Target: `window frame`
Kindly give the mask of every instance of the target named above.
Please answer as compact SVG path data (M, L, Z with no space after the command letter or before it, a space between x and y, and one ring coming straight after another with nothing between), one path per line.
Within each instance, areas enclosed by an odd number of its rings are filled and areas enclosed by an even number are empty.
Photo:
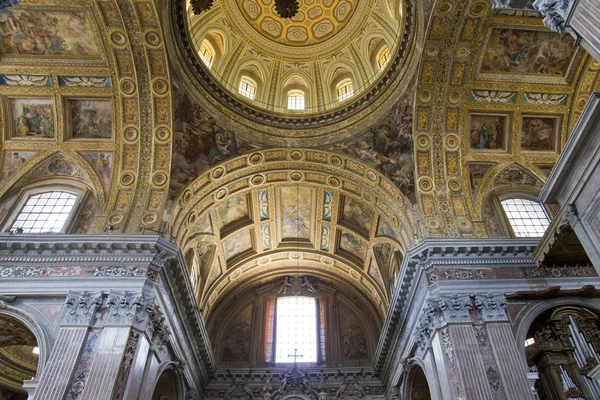
M378 71L383 71L385 68L389 63L391 59L391 53L390 49L387 45L383 45L376 54L376 64L378 68ZM385 60L382 64L381 62L381 58L385 53Z
M530 238L534 239L543 237L545 233L540 236L518 236L508 215L507 214L502 202L506 200L515 199L526 200L538 204L544 213L548 221L548 225L544 232L546 232L548 228L552 223L552 217L545 206L541 203L535 198L526 194L507 193L502 195L497 196L498 204L504 220L507 227L508 227L511 238Z
M9 214L2 224L2 232L9 232L28 201L32 196L52 192L65 192L76 196L75 203L60 232L53 232L49 234L66 234L70 232L77 217L80 211L81 205L84 204L87 199L87 191L82 189L70 186L54 185L50 186L42 186L34 187L24 191L20 194L18 199L12 207ZM41 234L45 235L50 233L23 233L34 235Z
M213 45L210 42L207 38L205 38L200 42L200 47L198 52L199 56L205 65L206 66L210 69L211 69L216 57L216 52ZM204 47L211 52L212 52L212 56L210 60L207 60L205 53L201 52L203 47Z
M280 298L295 297L295 295L286 294L271 296L265 299L265 306L264 315L265 321L262 336L265 341L269 336L272 341L270 352L264 347L262 356L264 361L267 365L280 366L286 366L295 363L290 357L290 362L277 362L277 303ZM318 295L314 296L307 294L302 294L301 297L313 298L316 309L315 320L316 338L316 362L306 362L299 358L297 362L312 365L322 365L326 363L327 355L327 340L329 325L327 306L328 307L326 298ZM269 310L268 302L273 300L272 310ZM269 315L272 311L273 321L269 324ZM272 332L268 331L272 328Z
M287 109L291 111L304 111L306 108L306 95L304 91L300 89L292 89L287 92ZM302 101L302 108L290 108L290 100L292 97L296 97L296 98L300 97L301 95Z
M242 75L239 80L238 89L238 94L246 99L251 101L255 101L258 93L258 85L256 81L252 78L247 75ZM241 86L245 79L246 80L248 84L249 83L253 84L254 91L253 92L253 97L249 97L241 91L248 92L246 87L244 90Z
M354 88L353 79L349 77L341 80L335 85L336 91L337 101L339 102L343 102L348 100L354 96L355 89ZM347 87L349 86L351 90L350 91L346 91L344 94L340 95L340 91L343 87Z

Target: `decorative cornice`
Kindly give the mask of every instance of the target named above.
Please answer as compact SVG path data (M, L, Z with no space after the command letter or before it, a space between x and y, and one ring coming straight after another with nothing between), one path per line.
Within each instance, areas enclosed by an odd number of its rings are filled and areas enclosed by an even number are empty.
M164 265L166 261L175 257L178 251L178 247L158 236L142 235L68 235L60 234L38 235L1 233L0 238L0 266L5 265L13 266L18 263L26 263L27 265L78 266L106 264L107 265L119 265L146 264L156 271L160 270Z

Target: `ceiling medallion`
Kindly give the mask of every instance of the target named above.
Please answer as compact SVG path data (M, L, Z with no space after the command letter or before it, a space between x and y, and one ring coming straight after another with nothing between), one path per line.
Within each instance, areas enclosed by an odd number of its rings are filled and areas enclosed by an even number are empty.
M283 18L292 18L296 15L299 10L299 4L297 0L275 0L275 9L278 14Z
M195 15L197 15L205 11L207 11L212 7L213 3L214 0L190 0L190 4Z

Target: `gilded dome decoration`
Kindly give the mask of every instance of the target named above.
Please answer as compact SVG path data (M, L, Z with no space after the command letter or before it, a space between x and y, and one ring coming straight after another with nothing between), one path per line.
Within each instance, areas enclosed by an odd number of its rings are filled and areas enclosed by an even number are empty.
M265 144L283 136L300 140L304 138L328 143L350 134L349 127L363 130L380 118L406 90L416 67L407 63L415 54L416 15L415 5L398 1L374 0L308 0L299 2L299 11L291 18L281 18L274 0L216 0L210 11L195 15L190 4L184 1L174 4L175 38L184 54L178 60L190 69L190 94L200 102L206 103L218 121L233 110L238 116L231 127L243 137L246 132ZM290 101L290 93L304 96L300 107L295 100ZM247 82L253 82L248 91Z

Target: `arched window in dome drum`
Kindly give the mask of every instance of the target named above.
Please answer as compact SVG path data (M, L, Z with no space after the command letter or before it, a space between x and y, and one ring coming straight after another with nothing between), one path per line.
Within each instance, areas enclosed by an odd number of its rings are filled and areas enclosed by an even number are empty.
M246 76L241 76L238 92L243 96L251 100L254 100L256 96L256 92L257 86L255 81L250 78Z
M291 110L304 110L305 108L305 95L303 91L299 90L292 90L288 92L288 109Z
M377 55L377 63L379 70L383 70L388 63L390 59L390 52L389 47L385 46L380 49Z
M353 91L353 85L352 80L348 78L349 79L345 79L338 83L337 88L338 101L343 101L353 96L354 92Z
M200 57L204 63L208 68L211 68L215 56L215 52L212 46L208 41L209 40L204 39L201 43L199 53Z

